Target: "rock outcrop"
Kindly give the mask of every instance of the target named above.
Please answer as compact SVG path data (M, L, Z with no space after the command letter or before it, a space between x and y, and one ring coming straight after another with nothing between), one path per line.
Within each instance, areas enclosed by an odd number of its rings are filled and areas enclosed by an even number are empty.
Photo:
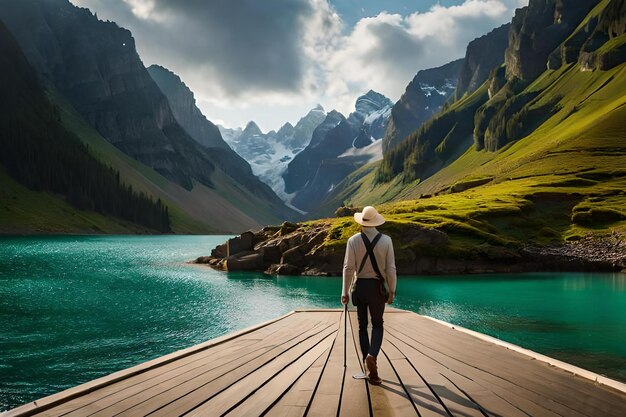
M510 22L493 30L487 34L471 41L467 46L466 53L459 76L455 95L457 100L467 93L471 93L477 89L488 79L490 74L493 69L502 65L504 61L504 53L508 45L508 34L510 27Z
M529 5L516 10L509 33L509 43L505 53L506 76L510 80L515 78L529 81L533 80L547 69L549 56L576 28L599 0L530 0Z
M530 247L514 248L494 246L488 247L477 247L470 253L458 254L450 246L447 234L439 230L412 225L402 224L399 230L392 225L393 233L386 232L393 238L396 257L396 267L399 275L434 275L480 273L511 273L537 271L620 271L626 269L626 244L623 235L614 235L603 238L586 238L581 241L543 247ZM259 231L242 234L213 249L211 255L197 258L193 263L206 264L216 269L226 271L260 271L272 275L322 275L339 276L342 272L345 245L337 241L337 231L329 221L306 224L284 223L280 226L266 227Z
M460 59L439 67L419 71L409 84L398 102L393 106L386 129L383 141L383 152L386 153L401 142L405 137L412 133L441 110L442 106L454 93L457 88L457 83L461 69L464 65L464 61Z
M256 232L247 232L238 237L231 239L224 244L217 247L212 251L211 256L198 258L195 262L208 264L214 268L229 271L251 270L264 271L269 274L296 275L302 274L311 275L338 275L341 271L342 255L323 246L330 230L330 225L326 223L320 223L310 227L286 222L280 226L274 227L266 227Z

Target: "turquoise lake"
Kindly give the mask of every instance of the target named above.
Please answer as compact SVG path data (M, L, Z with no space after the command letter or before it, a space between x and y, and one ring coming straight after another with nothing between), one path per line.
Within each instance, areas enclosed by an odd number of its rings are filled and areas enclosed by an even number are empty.
M184 262L210 252L211 248L225 240L223 236L48 236L44 237L0 237L0 411L10 408L159 356L303 307L340 307L340 277L270 277L254 273L224 273ZM410 310L482 332L622 381L626 381L626 274L534 273L515 275L400 277L394 306Z

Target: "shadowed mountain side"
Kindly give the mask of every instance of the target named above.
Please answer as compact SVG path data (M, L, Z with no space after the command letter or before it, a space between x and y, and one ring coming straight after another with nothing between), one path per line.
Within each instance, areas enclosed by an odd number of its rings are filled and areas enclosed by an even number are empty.
M130 157L108 142L79 115L67 101L58 94L52 94L52 100L60 108L63 124L83 141L97 158L119 170L121 177L135 188L161 198L170 208L170 215L172 223L172 230L176 233L204 233L237 232L261 225L274 223L278 221L269 207L249 194L245 194L245 198L237 197L242 195L241 186L223 173L215 174L220 183L225 195L218 194L212 189L197 183L192 190L188 190L169 180L145 165ZM256 216L252 219L246 212L256 211ZM225 209L221 210L225 200L229 203ZM211 207L213 201L216 205L215 209Z
M393 106L383 139L383 152L388 152L396 146L408 135L440 111L445 102L454 95L460 71L464 64L464 59L459 59L437 68L428 69L419 71L409 84L398 102Z
M232 150L222 138L218 128L204 116L196 105L193 94L176 74L160 66L153 65L147 69L166 96L172 108L176 121L182 120L181 125L190 135L210 153L211 159L215 165L221 169L225 174L243 186L243 188L260 197L267 198L272 204L272 209L277 211L277 215L288 217L293 214L280 207L280 200L269 190L268 186L261 181L254 175L250 166L245 159Z
M179 76L164 67L157 65L152 65L147 68L149 74L168 99L171 109L178 123L200 144L206 148L210 148L219 147L225 149L231 149L222 138L218 128L203 115L198 107L193 93L184 83Z
M153 200L150 194L139 192L120 178L119 171L113 169L95 158L80 140L62 125L58 107L51 105L34 71L5 25L0 21L0 96L4 98L0 103L0 196L0 232L19 233L71 231L76 232L137 232L150 233L170 231L170 220L167 207L163 205L161 200Z
M235 211L245 210L246 215L261 222L258 213L272 213L261 217L281 221L294 215L268 187L245 170L247 164L234 155L226 155L224 148L208 149L200 146L178 123L172 112L168 101L143 66L135 50L133 37L127 30L119 28L115 23L99 21L89 10L75 7L66 0L26 0L18 3L1 0L0 17L5 20L43 80L64 95L76 110L105 138L126 154L152 168L163 176L190 191L196 182L204 184L230 202L242 202ZM220 177L232 177L238 184L225 186L214 179Z
M460 73L457 88L455 95L457 100L461 98L464 94L473 92L481 86L489 77L491 71L504 63L504 53L508 45L508 36L511 24L508 23L493 30L487 34L472 41L467 46L466 53Z
M318 167L322 160L335 157L339 155L351 145L353 139L351 127L343 115L334 110L329 112L324 122L317 127L313 133L311 141L304 151L300 153L289 163L288 168L283 177L285 180L285 191L288 193L293 193L305 187L312 179L318 171Z

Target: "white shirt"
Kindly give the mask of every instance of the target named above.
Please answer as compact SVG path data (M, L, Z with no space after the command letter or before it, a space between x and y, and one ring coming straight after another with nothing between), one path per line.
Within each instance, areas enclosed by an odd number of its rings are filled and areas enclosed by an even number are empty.
M348 295L351 283L357 272L363 259L367 252L366 247L359 232L348 239L343 267L343 281L342 296ZM396 270L393 246L391 238L383 234L374 248L374 254L381 273L386 280L390 292L395 292L396 286ZM362 270L356 277L358 279L372 278L377 279L376 274L372 266L371 262L368 258ZM371 242L379 232L375 227L363 227L362 229Z

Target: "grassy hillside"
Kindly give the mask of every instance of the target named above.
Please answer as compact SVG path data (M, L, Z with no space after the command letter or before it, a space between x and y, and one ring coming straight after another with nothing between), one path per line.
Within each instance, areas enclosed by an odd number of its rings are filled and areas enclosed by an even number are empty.
M523 90L522 94L531 94L535 97L528 105L530 110L542 108L548 103L555 109L555 113L527 136L494 152L478 150L471 144L459 158L426 179L406 181L406 176L398 176L388 182L377 182L377 165L364 167L347 178L325 204L326 215L343 202L357 206L377 203L390 221L388 231L400 233L411 224L444 231L451 237L448 251L465 253L480 251L490 252L497 248L516 248L526 244L542 245L577 240L589 234L604 235L613 232L626 233L626 93L626 64L607 71L581 71L577 64L571 64L554 71L548 71ZM327 243L340 245L356 229L350 220L333 219L335 231Z
M216 233L246 230L265 223L269 224L281 221L266 205L247 193L233 180L219 171L215 172L214 182L219 185L219 189L211 189L201 184L196 183L193 189L189 191L170 181L145 165L129 157L107 141L80 116L67 101L56 92L52 92L49 97L59 108L64 125L78 136L89 148L91 153L97 158L119 170L123 180L137 189L162 200L169 207L172 230L176 233ZM254 218L245 213L256 213Z
M64 219L74 232L78 224L85 224L85 231L104 231L110 229L121 231L133 230L156 232L170 232L169 219L166 208L156 199L152 199L121 181L117 172L94 158L83 143L62 125L58 109L50 104L36 74L26 59L14 38L0 21L0 96L4 98L0 103L0 164L2 172L3 214L0 229L4 230L29 231L29 226L20 221L33 217L32 230L41 232L48 225L56 229L64 222L58 214L65 213L74 218L78 212L85 221L77 222L75 218ZM11 219L10 213L15 213L15 224ZM102 222L103 215L112 220ZM67 211L68 204L75 210ZM20 188L18 183L27 188ZM36 201L39 194L41 201Z
M58 196L50 193L30 190L15 181L0 169L0 233L17 234L46 233L110 233L121 234L154 233L154 231L131 223L107 217L95 212L79 210L65 202Z

